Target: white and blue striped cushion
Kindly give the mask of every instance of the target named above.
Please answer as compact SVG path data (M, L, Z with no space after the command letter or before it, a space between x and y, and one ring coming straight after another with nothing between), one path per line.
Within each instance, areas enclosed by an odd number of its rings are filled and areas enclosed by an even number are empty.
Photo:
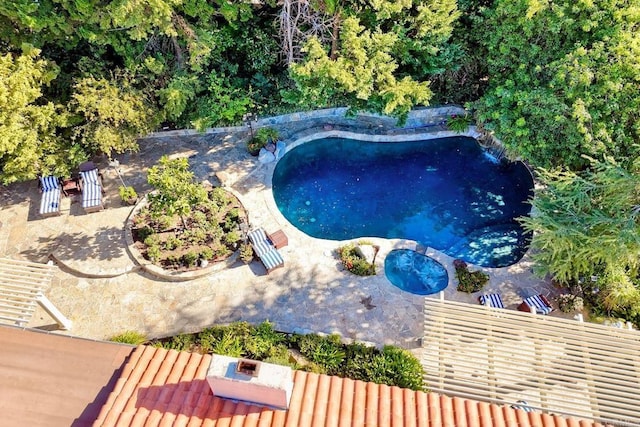
M92 182L93 183L99 183L98 177L98 173L97 169L92 169L92 170L80 172L83 182L86 183Z
M490 306L488 307L501 308L505 308L502 300L499 294L488 294L484 295L480 295L479 300L480 304Z
M267 237L265 232L261 227L248 233L248 236L254 250L267 270L267 271L284 264L284 260L278 250L273 245L271 241Z
M85 208L100 206L102 203L102 190L99 184L91 183L87 183L83 185L82 200L82 207Z
M60 207L61 191L59 188L54 188L42 192L40 211L40 215L49 215L61 212L60 211Z
M547 305L541 298L540 295L535 295L524 299L524 302L530 307L534 307L537 313L546 315L552 311L552 308Z
M102 202L102 189L98 177L97 169L93 169L85 172L80 172L83 181L82 192L82 208L88 208L101 206Z
M273 248L267 252L262 254L260 258L263 264L268 271L274 268L284 264L284 260L278 250Z
M43 193L44 192L51 190L60 189L58 179L54 176L47 176L45 177L41 177L40 179Z
M267 239L266 234L262 228L259 228L248 233L248 236L259 258L263 256L262 255L274 248L270 244L270 243Z

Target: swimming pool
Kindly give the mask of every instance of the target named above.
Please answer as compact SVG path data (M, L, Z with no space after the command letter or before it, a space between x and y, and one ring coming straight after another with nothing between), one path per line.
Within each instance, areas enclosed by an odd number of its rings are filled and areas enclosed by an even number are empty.
M514 218L529 214L530 208L528 201L533 193L533 178L523 163L499 163L485 153L472 137L457 136L430 140L403 142L372 142L341 138L325 138L304 143L288 151L276 166L272 181L273 196L280 212L297 228L313 237L335 240L347 240L365 236L410 239L476 265L491 267L508 266L518 261L525 254L530 237Z

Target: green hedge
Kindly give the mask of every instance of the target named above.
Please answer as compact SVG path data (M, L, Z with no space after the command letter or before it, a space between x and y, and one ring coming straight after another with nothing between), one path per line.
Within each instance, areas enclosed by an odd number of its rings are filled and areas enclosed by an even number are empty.
M243 322L232 323L228 326L218 326L205 329L197 334L184 334L160 340L152 341L152 345L174 350L221 354L236 357L244 357L313 372L417 390L425 390L423 379L423 370L419 361L409 351L393 346L386 346L381 350L361 343L343 344L338 335L323 336L316 334L287 334L275 331L271 323L266 321L256 326ZM293 359L289 350L297 350L306 361Z

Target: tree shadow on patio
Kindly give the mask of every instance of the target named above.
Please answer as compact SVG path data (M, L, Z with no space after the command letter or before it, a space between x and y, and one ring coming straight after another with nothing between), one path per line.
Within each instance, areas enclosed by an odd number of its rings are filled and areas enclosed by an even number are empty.
M75 269L88 272L99 266L95 264L103 264L103 268L114 269L114 264L121 265L133 264L126 251L126 243L123 229L118 227L100 227L89 234L82 232L61 232L52 238L40 236L31 248L21 252L27 259L40 260L54 254L57 259L69 264Z

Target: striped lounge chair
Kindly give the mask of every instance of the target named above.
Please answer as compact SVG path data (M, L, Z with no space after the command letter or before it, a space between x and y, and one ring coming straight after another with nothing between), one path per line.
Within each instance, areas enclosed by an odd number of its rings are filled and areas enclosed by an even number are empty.
M480 304L490 307L496 308L500 308L504 309L505 307L500 295L498 294L484 294L480 295L478 299Z
M275 269L284 266L284 260L279 252L268 238L265 232L262 228L258 228L249 232L248 235L250 242L254 251L266 269L268 274Z
M39 213L43 218L53 216L60 215L61 213L60 206L62 189L58 178L53 176L40 177L40 185L42 194Z
M104 207L102 199L103 191L101 180L97 168L85 171L81 171L80 174L82 182L82 207L86 213L96 212L104 209Z
M541 314L546 315L553 311L553 307L548 300L544 295L535 295L530 297L525 298L522 303L518 306L518 310L528 312L532 312L534 309L537 314Z

